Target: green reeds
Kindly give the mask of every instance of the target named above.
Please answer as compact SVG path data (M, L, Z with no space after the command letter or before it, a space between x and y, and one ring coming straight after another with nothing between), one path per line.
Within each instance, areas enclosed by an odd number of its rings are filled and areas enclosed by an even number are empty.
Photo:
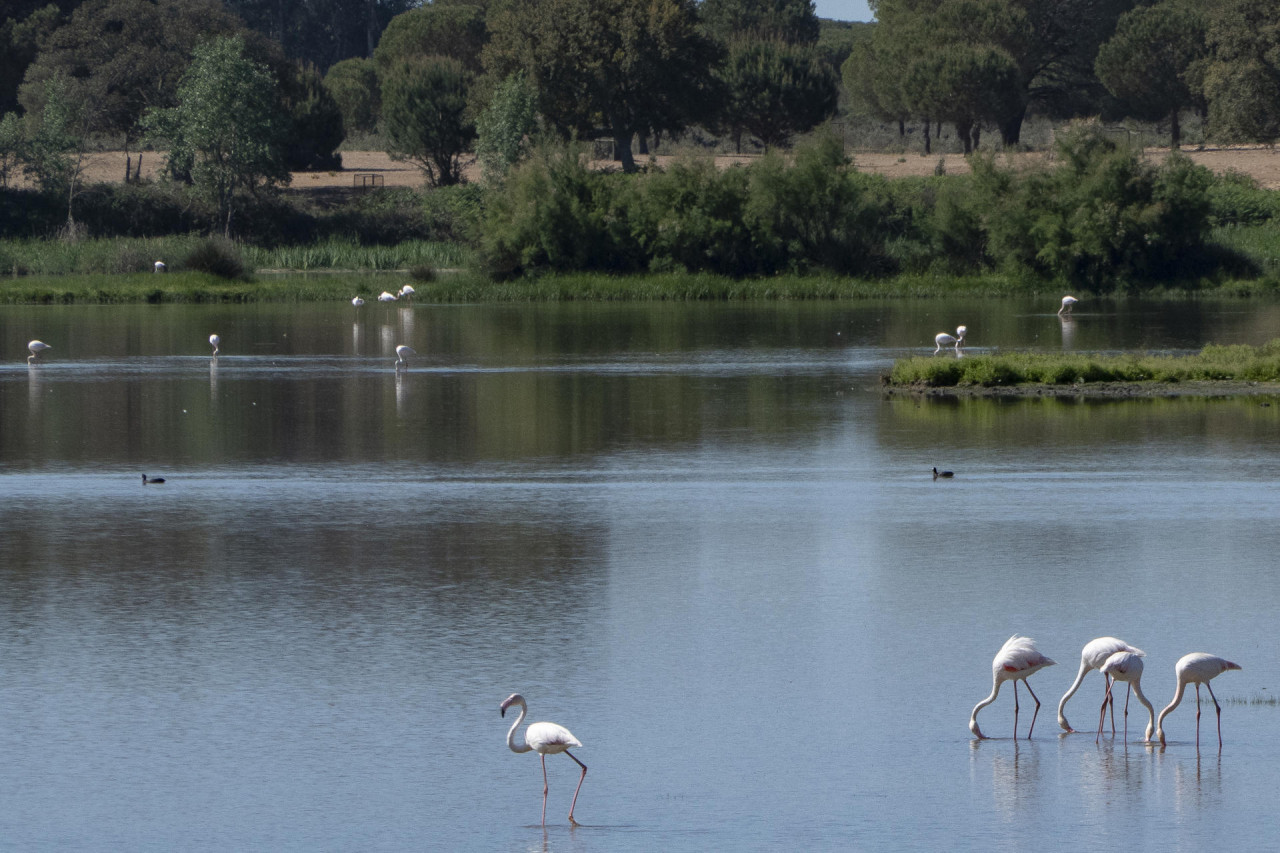
M888 385L910 387L1004 387L1028 384L1059 386L1108 382L1148 382L1235 381L1268 382L1280 381L1280 338L1259 347L1209 345L1198 354L1183 356L1131 355L1108 356L1084 354L1018 353L954 357L914 357L896 362L885 381Z

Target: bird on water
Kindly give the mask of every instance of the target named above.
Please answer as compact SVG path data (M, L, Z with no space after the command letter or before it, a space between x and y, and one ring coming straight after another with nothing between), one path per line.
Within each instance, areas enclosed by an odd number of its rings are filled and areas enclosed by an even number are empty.
M1127 724L1129 693L1136 695L1137 699L1148 711L1149 719L1143 740L1150 743L1154 732L1155 713L1153 707L1141 690L1140 681L1144 667L1141 653L1136 653L1129 651L1118 651L1110 656L1100 669L1103 675L1110 678L1100 712L1100 717L1095 743L1099 742L1102 732L1108 704L1112 705L1113 735L1114 737L1114 699L1112 691L1116 683L1122 681L1127 683L1128 689L1124 711L1124 737L1127 744Z
M1198 750L1200 743L1199 729L1200 725L1200 699L1199 686L1204 684L1213 700L1217 716L1218 737L1220 751L1222 747L1221 726L1221 709L1209 683L1212 679L1226 671L1243 669L1240 665L1217 656L1205 653L1191 653L1181 658L1174 667L1177 681L1175 693L1169 705L1160 712L1156 725L1156 736L1162 746L1166 744L1163 729L1163 721L1182 701L1186 685L1190 683L1195 684L1197 704L1196 721L1196 744Z
M508 708L519 705L520 713L508 732L507 745L515 753L537 752L541 757L544 780L544 795L542 811L542 825L546 826L545 816L548 790L545 757L550 754L564 753L581 767L581 776L570 807L568 818L572 826L579 825L574 816L576 801L588 768L567 750L571 747L582 747L581 742L567 729L555 723L545 722L531 723L525 731L524 742L520 744L515 741L517 731L523 722L527 712L526 700L519 694L512 694L500 704L500 713L503 717Z
M940 471L935 467L932 469L933 479L936 480L940 478L949 479L954 477L954 472L948 470Z
M397 360L395 364L397 370L408 363L407 356L417 354L415 350L406 345L400 345L396 347Z
M1036 704L1036 709L1026 738L1031 738L1040 703L1027 681L1030 675L1057 662L1040 653L1032 639L1014 634L1002 647L993 660L993 688L991 694L976 705L972 712L969 727L972 733L980 739L986 739L978 727L977 716L979 711L996 700L1003 681L1014 681L1015 709L1014 738L1016 740L1019 709L1017 690L1017 681L1023 681Z
M934 354L937 354L943 346L953 346L958 353L962 347L965 335L967 331L966 326L962 325L957 327L955 336L948 333L940 333L935 336L935 349Z
M163 477L149 477L144 473L142 476L143 485L154 484L162 484L166 482Z
M211 334L209 337L209 342L213 348L212 355L215 357L219 355L220 351L220 336L217 334Z
M31 354L27 358L28 363L32 363L34 360L38 360L43 352L53 347L39 340L31 340L27 346Z
M1057 313L1060 316L1065 316L1071 314L1073 306L1080 301L1076 297L1069 295L1062 297L1061 307Z
M365 301L362 297L356 295L351 301L352 305L357 308L364 305Z
M1140 657L1145 656L1145 652L1114 637L1107 636L1093 639L1082 648L1080 668L1075 680L1061 700L1058 709L1058 723L1065 732L1075 732L1065 717L1065 708L1067 703L1078 689L1088 672L1096 669L1100 670L1110 657L1119 652L1129 652ZM1109 684L1108 678L1104 678L1104 693ZM1112 727L1114 735L1114 718Z

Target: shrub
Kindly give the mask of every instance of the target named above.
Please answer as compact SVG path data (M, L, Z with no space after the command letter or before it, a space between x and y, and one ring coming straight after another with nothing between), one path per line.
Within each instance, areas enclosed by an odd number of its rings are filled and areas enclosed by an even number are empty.
M212 274L225 279L247 279L247 271L239 249L231 241L221 238L209 238L197 245L181 263L184 268Z

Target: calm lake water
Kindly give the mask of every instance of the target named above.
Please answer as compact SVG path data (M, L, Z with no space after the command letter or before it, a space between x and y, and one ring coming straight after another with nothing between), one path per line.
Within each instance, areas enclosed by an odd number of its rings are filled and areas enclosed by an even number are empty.
M1127 848L1196 849L1274 844L1274 793L1280 781L1280 572L1280 399L926 400L882 394L877 379L898 356L930 353L934 333L967 324L971 348L1189 351L1207 343L1260 343L1280 335L1280 304L1083 302L1067 325L1041 300L820 303L816 304L463 306L0 307L0 850L548 850L561 851ZM1148 651L1143 686L1159 710L1173 694L1173 663L1187 651L1215 652L1244 666L1215 680L1226 747L1218 753L1210 704L1196 750L1194 696L1166 720L1167 749L1139 744L1146 713L1133 702L1128 735L1093 737L1104 686L1093 672L1066 710L1081 734L1062 736L1054 716L1088 639L1114 634ZM1015 631L1060 662L1030 679L1043 705L1031 740L1012 741L1013 697L1008 687L978 718L993 740L976 742L966 728L971 707L991 690L991 657ZM575 752L589 767L571 830L566 817L579 769L565 756L549 757L548 828L540 828L539 758L509 752L497 704L516 690L528 697L531 719L563 723L586 745ZM37 367L22 361L32 337L54 346ZM405 371L392 369L398 343L418 350ZM931 479L933 465L957 471L953 481ZM1023 689L1020 734L1034 706ZM216 363L205 340L223 338Z

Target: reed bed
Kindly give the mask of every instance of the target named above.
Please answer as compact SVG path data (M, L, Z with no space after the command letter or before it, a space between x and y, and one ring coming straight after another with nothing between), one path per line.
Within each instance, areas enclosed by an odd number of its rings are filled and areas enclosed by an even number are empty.
M1019 353L955 357L915 357L897 361L885 379L887 385L909 387L988 387L1026 385L1047 385L1056 386L1112 382L1149 382L1172 383L1200 381L1280 382L1280 338L1258 347L1244 345L1206 346L1199 354L1180 356L1126 354L1122 355Z
M386 283L385 277L372 281L353 281L352 277L322 276L282 276L256 280L227 279L205 273L182 272L163 275L137 273L117 276L85 275L34 276L0 279L0 304L205 303L294 302L348 300L358 293L371 296Z

